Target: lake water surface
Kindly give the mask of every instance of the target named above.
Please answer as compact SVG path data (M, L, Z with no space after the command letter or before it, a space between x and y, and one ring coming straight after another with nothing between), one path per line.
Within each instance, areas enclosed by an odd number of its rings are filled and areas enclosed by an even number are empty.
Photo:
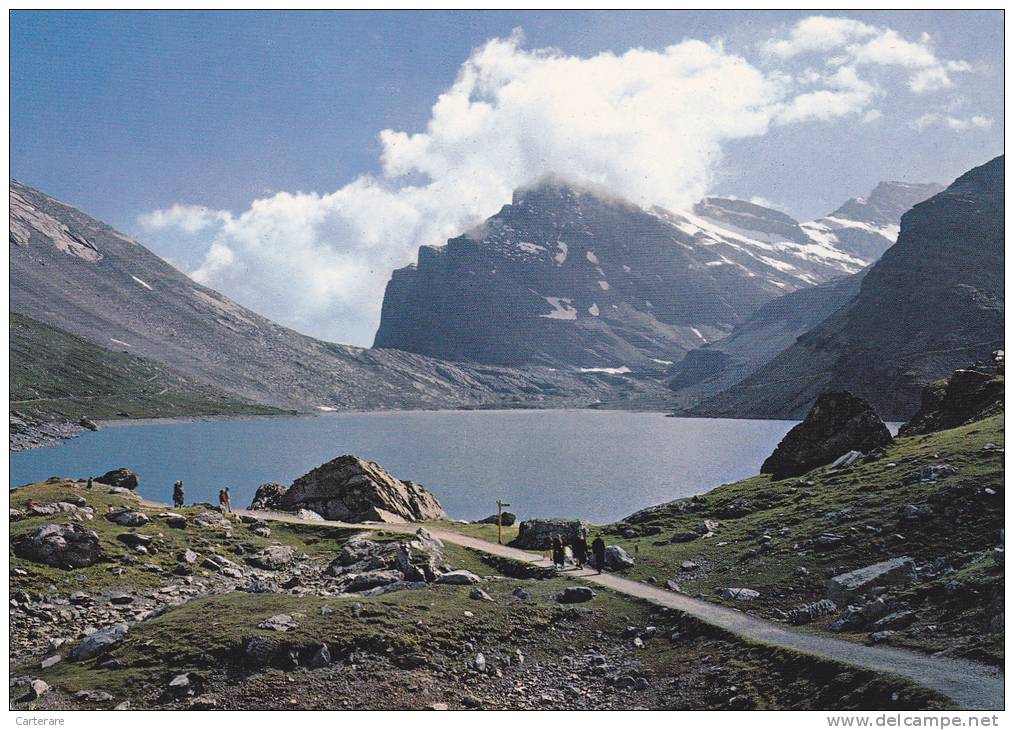
M575 516L602 523L618 519L644 507L701 492L719 484L752 476L795 421L666 418L663 414L578 410L528 411L423 411L341 414L312 417L158 423L103 428L58 446L11 454L11 486L43 480L51 476L85 477L126 465L140 476L139 492L145 497L170 503L173 481L184 479L187 501L217 502L218 489L229 485L235 506L246 507L258 485L268 481L288 484L317 465L347 453L380 463L395 476L419 482L435 493L451 517L477 519L496 512L496 498L503 498L519 516Z

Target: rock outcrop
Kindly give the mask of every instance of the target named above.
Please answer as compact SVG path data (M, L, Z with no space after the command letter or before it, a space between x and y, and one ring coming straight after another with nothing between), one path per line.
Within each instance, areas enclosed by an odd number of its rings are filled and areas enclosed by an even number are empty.
M586 521L575 519L570 519L548 518L550 519L533 519L522 521L519 526L518 536L509 544L513 547L531 550L544 550L549 548L553 539L559 534L567 545L571 544L581 529L588 531L590 526Z
M120 623L98 631L87 636L68 654L71 661L83 661L101 655L122 641L129 631L127 623Z
M434 495L420 485L410 481L396 479L379 465L350 455L344 455L316 468L295 481L278 500L279 507L288 510L307 509L317 513L326 519L354 522L376 521L387 522L410 522L447 519L447 515Z
M69 569L86 567L99 562L102 558L98 536L95 531L81 525L73 524L50 524L40 527L25 535L14 543L14 551L18 556L56 568Z
M986 368L959 369L948 379L934 382L926 386L923 391L921 407L911 420L900 429L899 435L908 436L927 433L956 427L972 421L1003 412L1004 402L1004 377Z
M138 476L128 468L119 468L110 471L96 478L95 481L99 483L111 486L129 489L134 489L138 486L139 482Z
M762 465L760 472L770 474L775 480L803 474L817 467L829 464L850 451L866 452L892 442L890 432L867 402L847 392L833 392L820 395L803 422L792 428Z
M433 582L455 582L455 573L447 563L442 542L423 528L419 528L410 540L395 542L379 542L360 536L349 541L326 569L326 573L339 579L339 590L346 592L361 592L384 586L398 585L404 587ZM469 573L474 579L462 579L462 583L478 582L478 578ZM457 571L464 574L468 571Z

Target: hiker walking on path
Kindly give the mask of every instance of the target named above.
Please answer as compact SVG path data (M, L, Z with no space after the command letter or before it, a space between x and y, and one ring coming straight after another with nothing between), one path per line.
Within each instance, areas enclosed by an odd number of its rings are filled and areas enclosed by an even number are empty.
M572 548L577 565L579 569L583 569L587 557L588 547L586 538L587 536L583 528L578 531L577 535L572 544Z
M592 544L592 549L597 569L599 574L603 572L605 561L605 555L606 547L601 535L597 535Z
M224 514L228 512L232 512L231 506L231 502L229 494L229 488L220 490L219 495L220 510Z
M553 561L554 565L562 569L564 567L565 559L565 548L562 536L558 535L553 539Z
M175 482L173 490L173 502L176 509L184 507L184 494L183 481L179 480Z

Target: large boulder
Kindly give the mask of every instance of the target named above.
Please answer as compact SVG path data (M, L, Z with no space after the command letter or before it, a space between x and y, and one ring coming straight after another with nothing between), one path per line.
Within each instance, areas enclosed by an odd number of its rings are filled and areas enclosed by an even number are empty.
M81 661L93 658L104 653L123 640L128 632L128 624L120 623L103 629L85 637L69 654L69 658L73 661Z
M18 556L53 567L67 569L87 567L101 561L102 555L97 532L76 523L69 524L49 524L38 528L23 536L14 542L14 551Z
M480 583L481 579L478 575L466 570L455 570L438 576L435 582L439 584L458 585L470 585Z
M975 369L962 369L956 371L950 378L930 383L923 389L920 409L899 431L900 436L923 434L956 427L1003 411L1004 401L1004 377L996 373Z
M613 545L608 545L605 551L605 561L606 567L612 570L626 570L634 566L634 561L624 549L619 546Z
M858 597L877 587L898 586L910 585L918 579L915 562L911 557L901 556L832 577L827 584L827 598L839 606L847 606Z
M376 463L368 462L354 456L346 455L337 458L315 469L296 480L280 499L279 506L288 510L307 509L322 515L325 519L355 522L373 521L390 522L439 520L446 519L447 515L434 495L417 483L396 479Z
M531 550L544 550L549 548L553 539L559 534L567 545L571 544L577 536L580 530L589 531L589 523L578 519L546 518L548 519L533 519L522 521L519 526L519 532L516 538L509 544L513 547Z
M850 451L866 452L890 444L892 438L886 426L868 403L848 392L829 392L819 396L804 420L790 430L761 467L761 472L771 474L775 480L801 475L817 467L829 464Z
M127 468L119 468L108 472L96 478L95 481L105 485L129 489L134 489L138 486L139 482L137 475Z
M499 523L505 527L510 527L516 522L517 518L516 514L509 512L502 512L499 518ZM477 521L480 524L498 524L498 515L494 514Z
M246 560L249 564L255 567L267 570L280 570L291 564L295 558L295 552L292 547L285 545L271 545L247 557Z
M592 600L596 595L590 588L582 586L566 587L561 594L557 594L557 602L565 604L586 602Z
M248 508L249 510L266 511L276 510L282 508L282 499L288 488L276 483L265 483L258 487L255 493L253 500Z

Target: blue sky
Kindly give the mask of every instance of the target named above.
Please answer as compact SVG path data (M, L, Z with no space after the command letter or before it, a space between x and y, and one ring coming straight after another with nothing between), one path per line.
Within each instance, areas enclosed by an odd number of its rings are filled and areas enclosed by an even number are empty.
M669 13L413 12L17 12L11 14L11 174L128 232L213 287L298 329L333 339L368 344L389 269L410 262L416 245L439 242L469 220L491 214L529 172L590 177L636 200L677 206L698 193L759 197L800 218L815 218L885 179L949 182L965 170L1002 152L1002 14L998 12L828 13L846 21L799 26L811 13L673 12ZM698 96L684 95L674 109L656 91L638 100L636 110L659 101L658 118L627 138L614 133L615 151L591 137L583 147L570 139L599 133L565 110L542 114L560 94L527 108L496 101L488 118L469 105L459 115L471 126L491 117L498 136L468 127L469 143L463 146L454 111L433 108L477 52L475 67L497 76L497 84L550 94L574 68L578 85L599 72L622 89L637 85L639 63L664 91L665 75L706 64L715 74ZM298 298L284 282L310 271L315 279ZM479 105L493 91L472 85L463 96ZM674 113L690 121L653 136ZM574 99L592 109L601 101L588 89ZM688 40L703 42L674 55L665 49ZM520 160L510 175L489 175ZM381 223L401 222L396 235ZM607 51L613 60L590 63Z

